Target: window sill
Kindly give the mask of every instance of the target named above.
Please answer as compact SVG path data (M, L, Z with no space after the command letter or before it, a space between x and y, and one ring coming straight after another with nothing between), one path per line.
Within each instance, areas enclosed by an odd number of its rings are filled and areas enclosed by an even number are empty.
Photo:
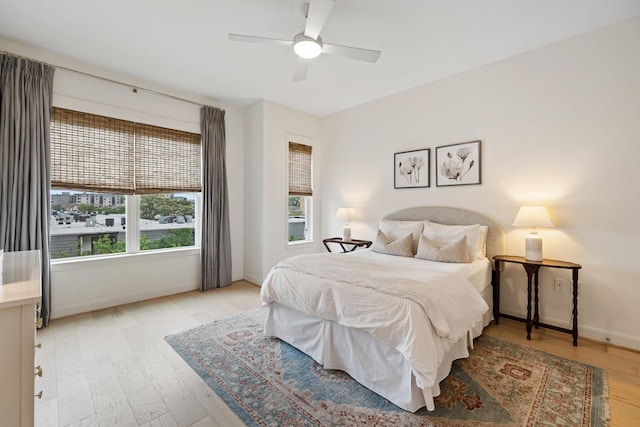
M312 240L303 240L305 241L300 241L288 242L287 244L287 248L290 249L295 249L308 246L312 246L315 242Z
M182 248L176 248L148 251L133 253L122 253L81 257L53 259L50 262L52 267L59 271L70 270L80 266L84 267L88 267L92 264L101 264L105 263L122 264L141 262L150 259L172 259L178 257L200 255L200 247L186 247Z

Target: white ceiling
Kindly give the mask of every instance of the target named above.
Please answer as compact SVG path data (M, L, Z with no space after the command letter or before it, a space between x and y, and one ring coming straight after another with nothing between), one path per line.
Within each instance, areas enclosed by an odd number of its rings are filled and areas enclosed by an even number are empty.
M172 88L241 105L247 105L259 99L265 99L320 116L347 108L614 23L640 15L640 0L337 0L321 33L324 42L381 50L383 55L373 64L323 54L311 63L306 82L291 83L296 57L290 47L228 41L227 33L235 33L289 39L304 29L305 18L301 11L301 0L0 0L0 38L47 50L96 66L116 71Z

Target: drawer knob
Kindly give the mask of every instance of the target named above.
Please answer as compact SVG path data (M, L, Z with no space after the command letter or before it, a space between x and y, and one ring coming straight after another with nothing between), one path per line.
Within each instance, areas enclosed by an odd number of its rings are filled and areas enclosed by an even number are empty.
M33 375L37 376L42 377L43 371L41 365L39 365L35 367L35 374Z
M40 342L38 343L33 347L41 349L42 347L42 343Z
M42 399L43 392L42 389L39 393L35 394L35 397L39 398L37 399Z

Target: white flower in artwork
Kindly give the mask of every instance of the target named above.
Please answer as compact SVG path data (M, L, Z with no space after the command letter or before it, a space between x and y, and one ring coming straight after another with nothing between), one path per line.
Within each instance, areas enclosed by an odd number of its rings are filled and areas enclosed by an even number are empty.
M404 164L404 166L402 162L399 162L398 166L399 170L399 173L403 176L404 176L407 181L408 184L412 184L413 180L412 176L414 172L414 170L410 164Z
M409 156L404 163L400 161L398 165L399 173L407 179L407 184L416 184L420 183L420 171L424 166L425 162L424 157L418 156Z
M462 173L463 163L461 159L456 157L456 158L452 157L450 153L447 153L448 159L443 162L441 168L441 175L445 176L450 179L454 180L458 180Z
M469 147L465 147L457 150L456 154L462 161L464 163L467 157L472 153L472 149Z
M419 183L420 181L420 170L424 165L424 157L419 156L415 156L413 157L408 157L407 162L409 164L413 171L415 182L415 183Z
M469 147L465 147L457 150L455 156L450 153L452 152L446 152L447 159L441 163L440 174L452 180L460 181L471 169L474 165L476 161L472 160L465 166L466 161L472 153L472 149Z

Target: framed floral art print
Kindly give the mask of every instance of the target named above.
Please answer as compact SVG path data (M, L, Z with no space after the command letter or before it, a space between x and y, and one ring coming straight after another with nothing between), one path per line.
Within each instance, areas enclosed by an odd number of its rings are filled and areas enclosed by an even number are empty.
M481 140L438 147L436 147L436 187L447 186L481 184L481 163L480 150Z
M394 189L409 188L429 187L430 149L421 149L417 150L394 153Z

